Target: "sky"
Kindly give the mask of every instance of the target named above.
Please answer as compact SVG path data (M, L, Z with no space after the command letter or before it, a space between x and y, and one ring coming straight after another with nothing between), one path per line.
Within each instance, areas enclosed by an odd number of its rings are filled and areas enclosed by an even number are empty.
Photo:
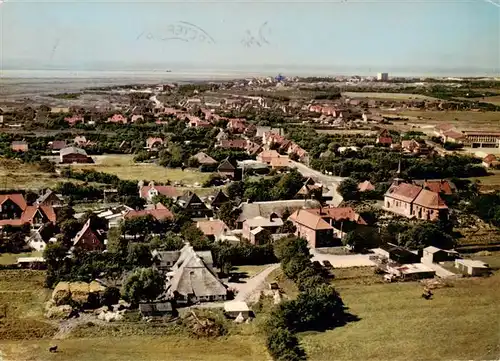
M475 72L500 76L500 0L394 0L268 1L264 0L252 1L178 1L56 0L49 1L4 0L0 7L1 35L0 55L2 68L99 70L126 69L144 70L163 69L236 69L245 68L260 69L276 67L291 69L310 67L321 69L374 72Z

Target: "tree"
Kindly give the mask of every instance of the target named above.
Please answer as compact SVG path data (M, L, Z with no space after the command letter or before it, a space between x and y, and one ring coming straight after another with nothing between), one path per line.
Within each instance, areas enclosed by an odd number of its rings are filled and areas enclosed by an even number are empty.
M135 305L142 301L153 301L161 294L162 294L165 288L165 279L157 270L150 268L139 268L134 271L127 279L123 287L123 292L122 290L123 297Z
M183 247L184 243L183 239L178 235L173 232L169 231L162 237L158 236L154 236L150 241L150 247L152 250L165 251L173 251L181 249Z
M245 190L244 183L240 181L236 181L229 184L226 191L229 199L234 199L243 197L244 191Z
M210 249L211 241L205 236L201 230L196 227L193 223L184 225L182 230L182 234L186 241L190 243L192 247L196 250L206 250Z
M286 262L298 255L303 255L309 258L311 257L310 255L307 241L305 239L293 236L288 236L290 237L285 237L276 241L274 245L274 252L276 256L281 262L285 261Z
M342 241L344 245L349 245L352 250L356 252L360 252L364 251L368 249L375 248L380 244L380 235L373 228L369 227L365 227L363 228L357 228L347 233L347 234Z
M342 196L345 201L352 200L358 200L359 196L358 183L354 180L350 178L348 178L343 181L340 184L337 190L340 195Z
M124 237L122 237L122 232L121 227L112 227L108 232L107 236L108 240L107 248L108 252L113 253L124 255L126 254L128 247L128 240Z
M132 243L128 245L127 264L131 266L147 267L151 266L153 262L151 253L149 245L140 243Z
M107 287L103 293L102 298L101 300L103 305L107 306L109 308L113 305L118 303L120 298L120 292L118 288L114 287Z
M278 229L278 233L284 233L282 234L288 233L286 234L291 234L295 233L296 229L296 226L290 220L286 220L282 226Z
M413 249L421 249L429 246L433 246L444 249L448 249L453 248L455 241L451 236L440 229L436 224L425 222L410 227L409 229L402 233L400 238L399 243L408 248Z
M238 217L242 210L238 208L233 210L233 205L229 202L227 202L222 204L217 213L218 218L222 221L230 228L235 228L236 224L236 221Z
M295 335L285 328L279 327L271 330L267 337L267 347L270 353L274 360L279 361L301 361L305 360L305 353L301 347L297 338Z

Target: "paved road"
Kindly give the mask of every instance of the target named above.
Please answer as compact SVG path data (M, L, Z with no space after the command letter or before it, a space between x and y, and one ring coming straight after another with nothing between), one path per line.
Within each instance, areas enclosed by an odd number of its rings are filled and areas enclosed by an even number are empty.
M279 267L279 264L272 264L251 278L247 279L245 283L228 283L229 287L235 289L237 292L235 299L237 301L254 301L254 298L258 297L259 292L265 288L266 286L265 280L270 273Z
M330 184L335 183L340 183L343 179L344 181L345 177L331 176L326 175L307 166L301 163L295 161L291 161L293 167L296 167L301 174L305 177L311 177L315 179L316 179L322 183L330 185Z
M301 174L305 177L310 177L317 181L321 183L330 189L329 193L332 197L332 201L326 202L333 205L338 206L343 200L342 196L337 192L337 188L342 181L347 178L343 177L333 176L326 175L307 166L301 163L295 161L291 161L292 166L296 167Z

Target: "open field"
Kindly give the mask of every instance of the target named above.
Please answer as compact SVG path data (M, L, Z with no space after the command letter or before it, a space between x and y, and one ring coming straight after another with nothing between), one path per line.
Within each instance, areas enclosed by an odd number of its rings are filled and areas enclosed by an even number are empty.
M436 98L431 97L423 95L413 94L397 93L361 92L342 92L342 96L350 98L361 98L365 99L390 100L436 100Z
M265 265L253 265L235 266L231 271L231 272L236 273L242 273L246 274L247 277L252 277L259 273L265 269L270 266L267 264Z
M350 312L358 316L361 320L336 329L321 333L311 332L300 335L301 343L305 348L309 359L318 361L329 360L432 360L498 359L500 355L500 346L498 337L500 325L497 319L491 316L499 313L500 309L497 301L500 296L500 273L488 278L465 278L454 281L453 286L434 290L434 298L429 301L421 298L422 285L416 282L406 283L362 285L356 282L338 282L337 287Z
M42 361L72 360L87 361L99 360L104 361L159 361L175 361L179 360L202 361L231 360L237 361L270 360L262 341L249 336L234 336L218 339L192 339L185 337L174 336L160 337L143 336L139 337L103 338L67 339L54 341L46 340L39 342L32 341L0 343L0 347L5 360ZM48 347L53 344L57 344L60 352L56 353L48 353Z
M348 129L316 129L316 132L320 134L329 134L350 135L358 135L372 136L377 134L377 132L369 130Z
M472 181L478 180L480 183L481 190L485 191L494 190L500 190L500 170L488 170L489 173L492 173L492 175L484 176L485 177L466 178Z
M486 97L482 99L481 98L481 102L491 103L492 104L496 105L500 105L500 95L495 95L497 96Z
M142 336L138 326L130 325L125 333L118 325L110 324L105 333L101 335L86 331L70 333L67 338L55 340L51 339L57 330L57 323L46 320L43 316L43 306L50 296L51 291L43 288L45 272L25 270L1 270L0 275L0 354L0 359L20 361L95 360L109 361L164 360L186 360L213 361L222 359L247 361L254 360L270 360L263 341L255 332L244 332L244 330L253 330L253 325L241 325L226 337L214 339L195 339L184 333L174 334L166 329L165 333L157 335L150 334L148 329ZM59 346L59 353L48 353L48 347L55 344ZM146 323L143 328L153 327Z
M30 164L24 164L16 160L0 159L0 187L4 189L36 189L55 186L58 182L62 180L57 174L44 173L39 171L36 165Z
M133 155L105 155L101 156L92 156L96 164L80 164L70 166L74 169L91 169L117 175L120 178L126 180L151 180L159 182L165 182L169 180L172 182L178 182L187 185L193 185L197 182L201 184L209 177L209 173L202 173L196 170L188 169L183 171L180 169L171 169L159 166L155 164L139 163L134 163L133 159Z
M411 110L395 111L382 110L382 115L389 116L409 117L408 123L419 125L435 125L445 123L450 123L462 130L478 130L478 129L496 131L500 128L500 112L486 112L464 111L415 111ZM395 124L404 123L401 121L394 121Z
M42 256L42 252L36 251L32 251L34 252L18 253L20 254L6 253L0 254L0 265L7 265L16 264L19 257L38 257Z

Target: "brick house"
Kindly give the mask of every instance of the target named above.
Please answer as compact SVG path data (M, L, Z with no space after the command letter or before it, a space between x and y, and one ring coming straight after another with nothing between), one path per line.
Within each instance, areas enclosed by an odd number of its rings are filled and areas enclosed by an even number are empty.
M92 229L90 223L90 218L82 228L73 239L73 248L85 251L101 251L105 248L103 243L98 236Z
M448 208L445 203L441 198L439 193L428 190L416 185L405 183L394 184L389 188L384 197L384 210L391 212L410 218L416 218L422 220L428 220L433 221L448 217Z
M320 216L310 212L306 209L299 209L290 215L288 219L295 225L296 229L295 235L306 239L310 247L315 248L327 246L331 245L334 238L334 228Z
M51 222L52 223L56 223L56 215L52 206L42 205L38 205L28 206L22 194L4 194L0 196L0 227L6 225L17 226L21 226L25 224L29 224L35 227Z
M388 130L387 129L383 129L378 135L376 141L377 145L378 144L389 146L392 144L392 138Z
M169 198L175 199L179 196L179 192L177 190L174 186L169 186L157 185L152 181L146 186L139 184L139 196L145 199L150 202L152 201L154 197L159 195L163 195Z
M28 143L25 141L13 141L11 144L11 149L16 152L24 152L28 151L29 147Z

